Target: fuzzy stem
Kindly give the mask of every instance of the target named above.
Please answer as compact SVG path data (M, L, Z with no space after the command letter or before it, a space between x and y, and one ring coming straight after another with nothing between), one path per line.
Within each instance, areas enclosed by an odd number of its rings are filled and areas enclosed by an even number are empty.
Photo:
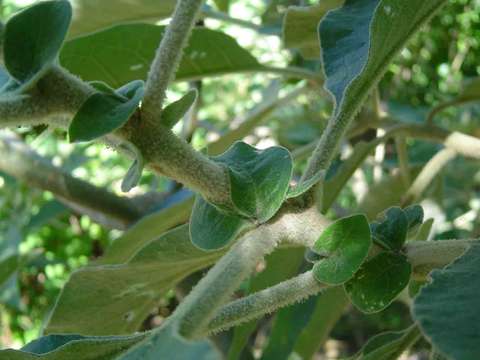
M290 279L276 285L248 296L232 302L220 309L209 324L207 329L208 333L215 333L257 318L269 313L273 312L280 308L302 301L312 295L316 294L326 287L315 280L312 270Z
M212 333L218 332L273 312L280 308L293 304L319 292L328 287L315 280L313 272L309 271L271 287L234 301L226 305L219 310L209 324L205 332ZM444 240L440 241L423 241L413 242L406 245L406 252L409 260L412 265L415 279L424 279L431 270L444 267L460 256L474 243L479 240Z
M437 268L441 268L450 263L467 251L472 245L480 241L477 239L463 239L459 240L449 240L427 241L417 241L406 244L405 248L407 256L412 266L414 277L424 279L430 271Z
M159 47L157 50L155 58L151 66L145 88L145 95L142 104L142 113L147 121L151 121L159 118L165 95L169 83L173 78L181 59L183 50L186 45L200 8L204 0L178 0L173 16Z
M242 236L228 252L208 273L177 308L172 316L179 322L179 330L182 335L188 338L197 338L202 336L206 331L211 320L215 316L217 309L227 301L232 293L239 287L244 278L248 276L263 257L272 251L280 241L292 243L299 243L304 240L312 244L323 229L324 218L313 208L301 213L288 213L280 214L270 223L262 225Z

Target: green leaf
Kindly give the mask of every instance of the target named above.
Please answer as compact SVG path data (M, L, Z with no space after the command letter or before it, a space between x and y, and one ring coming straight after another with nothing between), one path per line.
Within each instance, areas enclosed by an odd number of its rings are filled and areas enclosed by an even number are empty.
M296 275L299 270L303 260L304 248L279 248L265 258L266 268L265 270L254 275L250 280L247 294L251 294L275 285ZM238 359L244 347L246 346L249 336L255 331L258 320L254 320L236 327L233 329L234 335L228 353L228 360Z
M146 79L150 65L154 58L155 53L166 27L147 24L125 24L115 26L100 32L69 41L65 45L60 55L60 61L63 66L86 81L102 81L113 87L117 87L137 79ZM176 73L176 81L183 81L231 73L261 70L265 69L250 53L238 45L235 39L228 35L221 32L204 28L194 28L189 43L185 50L182 60Z
M223 12L228 13L230 5L230 0L213 0L215 4L218 9L218 10Z
M368 254L371 244L371 237L369 225L365 216L360 214L344 218L338 220L325 229L313 246L313 250L321 255L325 256L316 263L313 268L313 272L316 279L321 282L331 285L336 285L341 284L350 279L360 267L366 258Z
M171 103L163 109L161 116L161 123L169 128L173 128L178 121L181 120L190 109L196 100L199 92L195 89L190 89L187 93L178 100Z
M124 192L129 192L133 188L137 186L141 178L142 173L144 166L143 156L134 160L122 181L121 186L121 190Z
M318 26L320 21L328 11L343 5L344 0L321 0L318 4L306 7L292 6L287 9L283 23L283 39L285 47L290 48L298 49L304 58L309 59L318 59L320 56L320 46L318 36Z
M430 233L434 222L434 218L429 218L423 223L422 223L417 232L414 236L413 240L421 241L425 241L429 239Z
M406 215L402 209L398 207L391 207L385 212L384 219L380 222L375 222L371 224L372 237L375 242L384 248L395 251L399 251L402 247L406 240L408 228L408 220Z
M223 154L214 158L217 162L221 162L228 166L230 178L231 196L232 201L239 213L244 216L255 219L261 223L268 221L278 211L286 197L293 169L293 163L291 155L287 149L280 147L273 147L263 150L259 150L243 142L236 142Z
M95 264L118 264L127 262L131 258L141 249L149 243L158 239L160 234L162 234L178 225L185 223L189 218L193 204L193 197L192 197L149 215L145 216L133 225L126 231L107 248L103 257L96 261Z
M249 221L245 219L232 214L228 214L205 201L201 196L197 196L192 212L189 225L191 241L198 248L209 251L219 249L226 246L239 235L240 232L252 225Z
M408 224L408 228L409 230L422 224L424 215L423 208L419 205L415 204L403 209L403 211L406 216Z
M395 332L391 331L376 335L369 340L362 349L355 357L355 359L362 360L397 360L402 353L417 342L421 336L418 326L414 325L409 328L404 330Z
M133 162L122 181L121 186L121 190L124 192L128 192L138 184L141 178L142 172L145 165L145 161L143 156L139 149L133 144L129 142L127 142L121 145L126 151L131 153L134 158Z
M69 38L91 33L122 23L128 23L160 20L170 17L174 10L176 4L176 0L163 0L160 2L153 0L73 0L75 13L69 34Z
M453 359L470 360L477 360L480 353L479 335L480 331L480 313L478 309L478 300L480 296L480 245L473 245L465 254L444 269L431 272L432 282L424 286L415 300L413 308L413 314L421 329L437 350Z
M78 333L92 335L115 335L126 334L136 331L163 295L185 277L212 264L222 255L224 251L210 252L205 252L198 249L191 244L188 231L188 226L183 225L164 234L143 246L125 264L103 265L92 265L75 271L65 285L55 305L44 333Z
M206 360L221 360L221 356L208 341L189 341L178 334L175 322L163 327L152 331L148 337L127 352L115 359L120 360L154 360L163 359L167 354L168 360L195 360L199 359Z
M329 338L331 331L335 325L349 306L349 301L342 286L330 287L324 290L318 297L315 309L310 318L308 323L299 335L294 348L294 352L302 357L302 359L312 359L313 357Z
M297 338L301 331L306 325L315 309L317 298L318 297L312 296L305 301L279 310L272 325L272 329L270 335L268 343L262 355L262 360L269 360L286 359L293 349Z
M66 360L70 359L81 360L91 360L98 359L107 360L114 359L136 343L145 338L146 333L127 336L118 336L92 337L77 335L48 335L35 340L29 343L19 350L13 350L9 349L0 351L0 358L7 360L33 360L37 359L54 360Z
M286 196L287 199L297 197L303 194L309 190L325 176L325 171L320 171L313 176L305 181L300 183L293 187L289 188L289 189Z
M25 9L14 15L6 24L4 35L4 59L6 67L11 76L19 82L22 90L30 88L54 63L61 48L70 23L72 10L69 1L54 0L41 2Z
M143 96L143 81L134 81L117 90L115 95L103 93L95 93L86 100L75 115L69 127L69 136L71 142L78 141L89 141L107 134L119 128L128 121L130 117L137 109ZM126 97L124 101L119 95Z
M408 284L411 273L411 266L406 257L400 254L384 252L377 255L364 263L354 277L344 285L346 291L354 305L360 310L365 313L373 313L378 312L387 307Z
M101 81L92 81L88 84L95 88L98 92L113 95L117 95L114 89L107 84Z
M332 123L347 124L359 110L370 91L377 83L386 70L388 65L396 54L403 48L407 41L424 23L428 21L447 0L420 1L416 0L346 0L343 7L329 12L322 20L319 27L322 57L326 79L326 89L334 96L335 108Z

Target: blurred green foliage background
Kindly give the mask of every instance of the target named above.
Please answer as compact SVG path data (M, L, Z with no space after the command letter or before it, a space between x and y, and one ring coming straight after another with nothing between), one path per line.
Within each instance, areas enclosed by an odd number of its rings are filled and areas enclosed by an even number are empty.
M0 249L19 248L21 257L19 269L0 287L0 347L18 347L38 336L43 323L70 273L102 254L106 246L121 233L94 223L88 216L73 212L47 192L32 188L0 172ZM455 96L464 83L480 75L480 0L452 0L432 22L413 39L391 66L380 85L381 98L385 108L403 121L422 121L430 108ZM202 104L198 115L199 124L191 139L195 147L200 148L223 133L272 91L279 81L274 76L265 74L241 74L203 80L201 86ZM435 238L459 238L466 234L480 237L480 173L476 164L465 160L455 160L438 178L424 203L428 215L436 218ZM64 132L36 127L16 129L16 133L37 151L76 176L119 193L121 180L130 165L128 160L101 144L69 144ZM262 147L279 144L294 150L318 138L331 110L330 98L311 93L277 111L249 137L248 141ZM408 309L398 301L382 314L366 316L354 311L347 313L334 329L332 337L350 346L358 347L371 335L386 329L401 329L408 323ZM296 52L283 49L279 35L268 35L216 20L206 19L204 25L230 33L263 63L280 65L291 64L316 68L318 63L303 60ZM287 6L314 3L300 0L231 0L230 15L267 26L271 33L279 33L283 14ZM480 136L480 104L473 103L465 106L448 108L436 117L435 121L449 129ZM359 201L358 186L363 182L369 185L374 183L373 167L378 166L371 158L343 192L338 202L339 209L354 210ZM140 184L128 196L152 191L173 193L178 190L178 186L145 170ZM435 153L437 146L409 140L409 154L414 164L423 164ZM382 174L387 174L397 166L394 145L386 145L384 161L381 165ZM3 0L1 4L0 16L5 21L14 11L32 1ZM188 84L176 84L168 94L176 99ZM167 296L162 312L167 315L174 299ZM281 92L294 86L293 82L281 85ZM181 126L177 126L178 134L183 131Z

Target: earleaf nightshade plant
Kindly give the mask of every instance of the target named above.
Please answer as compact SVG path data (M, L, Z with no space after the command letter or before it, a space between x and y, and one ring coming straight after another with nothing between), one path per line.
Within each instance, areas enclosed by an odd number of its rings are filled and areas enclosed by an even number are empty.
M95 0L50 0L38 2L11 15L3 27L0 109L1 127L27 126L16 133L0 134L0 320L40 324L27 316L44 314L43 335L20 348L0 350L0 359L167 359L315 358L337 323L353 332L352 325L344 326L349 304L366 314L395 311L391 305L399 298L413 316L397 315L401 325L383 332L390 324L375 327L381 334L351 348L361 349L351 359L395 359L416 347L456 360L478 358L479 249L477 191L474 162L480 160L480 140L472 123L456 126L445 109L460 111L456 106L479 100L476 77L464 86L451 86L458 76L445 76L447 57L430 54L444 47L456 50L451 69L471 66L476 47L459 35L455 46L425 46L422 41L438 37L440 32L421 30L447 4L447 0L323 0L306 7L303 1L288 1L294 6L284 10L282 1L272 1L262 14L255 2L184 0L158 2ZM427 110L418 120L409 118L419 110L398 103L398 98L409 98L417 83L434 83L437 75L443 79L436 92L449 88L445 101L433 105L436 94L421 96ZM426 82L415 64L405 68L404 57L419 61L442 59ZM263 47L264 36L282 37L286 51ZM44 197L17 185L17 179L50 193ZM258 23L242 19L237 7L254 13ZM65 147L56 129L67 130L71 144ZM450 222L449 233L441 233L446 222L436 213L444 211ZM447 15L450 20L471 24L468 16ZM467 215L459 217L460 202L469 199ZM452 190L465 170L460 196ZM454 157L462 171L450 171L447 165ZM102 141L119 153L104 155ZM257 103L245 117L237 116L253 103ZM123 154L131 159L129 170L120 159ZM19 194L3 196L12 185ZM426 141L438 143L425 149L419 145ZM447 234L459 235L457 240L443 240Z

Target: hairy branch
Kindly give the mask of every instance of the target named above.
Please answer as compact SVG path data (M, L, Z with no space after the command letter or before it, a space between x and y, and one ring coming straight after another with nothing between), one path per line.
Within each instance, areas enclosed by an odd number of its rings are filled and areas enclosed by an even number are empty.
M209 324L207 331L211 333L218 332L273 312L281 308L303 300L327 288L327 286L316 281L312 272L309 271L271 287L234 301L221 308ZM413 269L415 278L424 280L433 269L441 268L447 265L463 254L470 246L479 240L444 240L440 241L423 241L413 242L406 245L406 252Z
M260 317L266 314L274 312L278 309L301 301L319 292L327 286L318 282L314 277L312 272L308 271L291 279L287 280L276 285L243 298L236 300L221 308L209 324L208 329L208 333L215 333Z
M211 320L215 316L217 309L229 299L232 292L236 290L244 279L250 274L261 259L275 248L280 241L292 243L313 242L324 227L325 220L314 208L301 213L286 213L280 214L270 223L263 225L243 235L221 260L214 266L177 308L172 316L179 321L179 329L181 334L188 338L194 338L201 337L206 331Z
M173 78L181 59L183 50L186 45L200 8L204 0L178 0L176 8L171 21L162 40L158 49L154 60L151 66L146 85L145 94L142 107L142 111L147 121L158 120L165 96L165 93L169 83Z

